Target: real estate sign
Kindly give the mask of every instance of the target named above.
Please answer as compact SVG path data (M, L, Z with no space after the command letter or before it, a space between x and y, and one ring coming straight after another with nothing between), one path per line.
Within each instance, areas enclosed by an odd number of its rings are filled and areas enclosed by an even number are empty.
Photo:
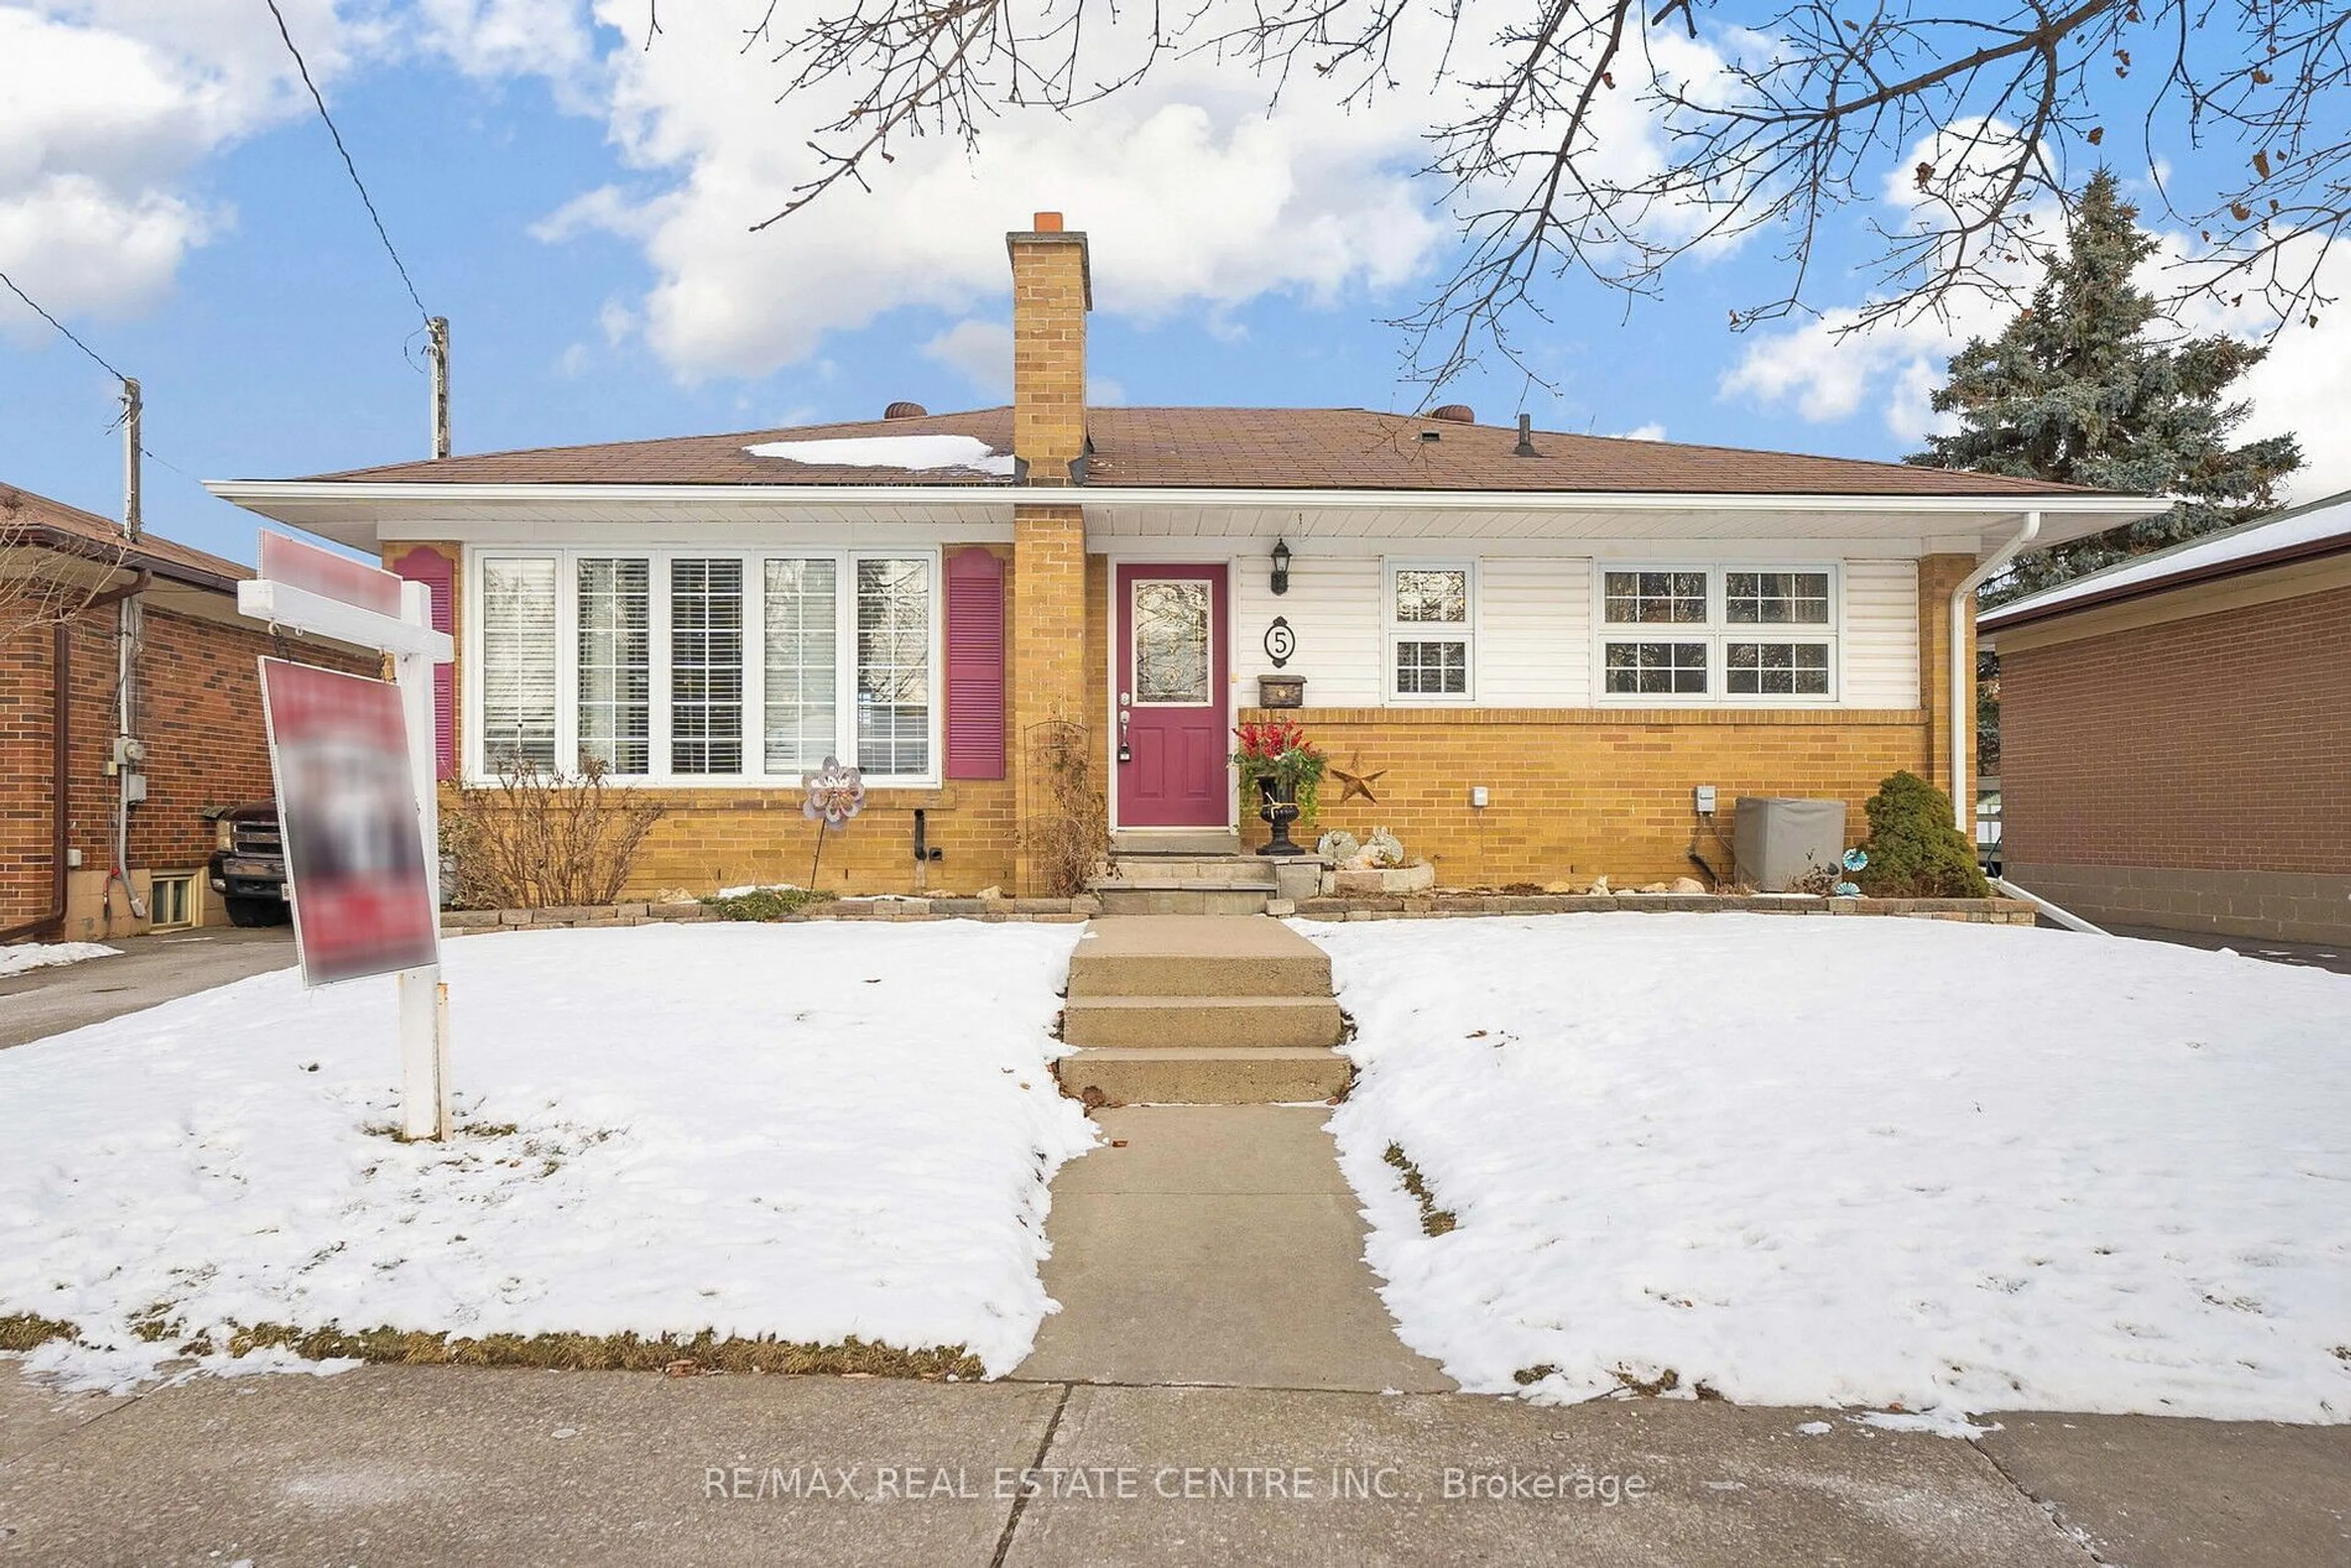
M273 659L262 660L262 687L300 964L306 987L438 964L438 931L400 691L385 683Z

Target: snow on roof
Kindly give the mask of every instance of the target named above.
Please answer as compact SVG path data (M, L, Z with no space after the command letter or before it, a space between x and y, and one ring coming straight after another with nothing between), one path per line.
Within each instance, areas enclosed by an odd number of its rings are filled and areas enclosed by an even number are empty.
M912 472L963 470L1008 477L1014 474L1014 456L995 453L988 444L974 436L953 434L909 434L902 435L769 442L744 448L752 456L780 459L804 465L899 469Z
M1979 617L1979 628L1988 630L2039 616L2074 601L2146 591L2176 579L2210 573L2238 562L2339 538L2351 545L2351 490L2123 562L1997 608Z

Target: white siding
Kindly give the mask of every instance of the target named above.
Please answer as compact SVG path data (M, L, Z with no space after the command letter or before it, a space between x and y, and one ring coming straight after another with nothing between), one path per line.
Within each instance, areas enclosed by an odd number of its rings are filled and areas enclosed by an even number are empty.
M1235 671L1238 676L1238 705L1255 706L1257 674L1275 673L1263 647L1264 633L1275 616L1285 617L1295 634L1297 651L1281 673L1306 676L1306 703L1320 707L1364 707L1382 705L1382 566L1379 557L1297 557L1290 569L1289 592L1277 598L1270 590L1270 567L1263 556L1243 556L1234 562L1237 603Z
M1591 697L1591 561L1583 559L1493 558L1479 563L1480 611L1476 690L1480 706L1509 707L1562 707L1588 706Z
M1920 688L1917 565L1913 559L1850 559L1844 565L1844 706L1848 707L1913 709L1918 706Z
M1387 706L1384 663L1383 563L1381 556L1301 556L1293 561L1288 594L1272 596L1265 558L1245 554L1235 559L1237 704L1254 705L1258 674L1273 672L1261 641L1274 615L1287 617L1299 646L1285 673L1306 675L1309 706L1332 707ZM1478 706L1497 707L1581 707L1593 704L1593 562L1590 559L1510 556L1475 558L1479 572L1476 686ZM1844 560L1842 707L1912 709L1918 706L1919 656L1917 561L1904 559ZM1416 551L1413 560L1451 559ZM1820 560L1813 551L1789 559Z

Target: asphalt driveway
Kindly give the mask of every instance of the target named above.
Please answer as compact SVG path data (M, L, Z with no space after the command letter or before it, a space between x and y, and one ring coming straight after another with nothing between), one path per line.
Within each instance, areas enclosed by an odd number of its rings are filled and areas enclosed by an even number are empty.
M290 925L246 929L222 927L106 941L120 956L33 970L0 981L0 1049L13 1047L136 1011L254 975L293 967L298 959Z

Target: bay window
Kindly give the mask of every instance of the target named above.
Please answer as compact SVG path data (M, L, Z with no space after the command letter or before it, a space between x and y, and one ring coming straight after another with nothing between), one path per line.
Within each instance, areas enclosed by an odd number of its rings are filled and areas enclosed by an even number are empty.
M475 559L470 656L479 679L467 682L466 757L475 778L520 761L570 773L592 763L619 778L792 784L831 755L854 761L873 779L927 784L936 774L939 608L937 558L928 551L482 551Z
M1829 568L1766 569L1703 567L1644 568L1604 566L1599 574L1598 657L1602 702L1823 702L1837 696L1837 618L1835 573Z

